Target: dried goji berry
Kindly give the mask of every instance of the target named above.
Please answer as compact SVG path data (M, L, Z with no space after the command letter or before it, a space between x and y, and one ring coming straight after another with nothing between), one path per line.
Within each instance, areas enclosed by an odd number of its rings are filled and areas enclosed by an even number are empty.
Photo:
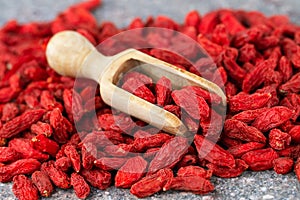
M244 154L248 152L256 149L260 149L264 147L265 145L266 144L255 142L248 142L250 143L241 144L234 146L228 148L227 151L231 153L235 158L239 158Z
M161 78L157 81L155 89L157 98L156 101L159 106L164 106L170 103L171 99L171 92L172 88L171 81L167 78L163 76L162 78Z
M27 94L24 95L24 100L26 104L29 108L35 108L39 107L40 104L37 97L33 95Z
M141 138L137 138L134 140L132 148L136 151L139 152L143 152L149 148L158 147L162 146L164 143L172 138L173 137L169 135L164 133L157 133L157 134L146 137Z
M135 132L134 137L136 139L142 138L146 138L152 136L152 134L145 130L139 130Z
M300 140L300 126L298 125L295 126L289 130L288 134L291 136L292 142L297 143L295 144L299 144Z
M192 93L194 92L197 96L200 96L204 98L207 102L211 103L220 104L222 99L221 98L221 97L213 93L198 86L185 86L187 87L183 87L188 90Z
M17 90L10 87L3 87L5 88L1 88L0 91L0 103L6 103L10 101L15 98L18 94L19 92Z
M54 163L56 162L52 161L49 161L44 163L43 163L41 167L41 171L42 171L47 174L53 183L58 187L64 189L70 188L71 187L70 182L70 177L64 172L59 169L56 168Z
M198 42L205 50L211 57L215 57L219 56L222 52L223 51L223 47L222 46L215 43L209 40L206 36L202 34L198 34L197 39ZM199 30L200 32L202 31L200 30Z
M37 109L35 110L31 110L27 111L21 115L16 117L4 124L0 130L0 137L6 138L10 138L31 127L30 126L35 123L42 117L45 112L43 109Z
M20 200L26 200L28 199L37 200L39 199L38 195L38 191L31 180L24 175L16 175L13 179L13 183L12 190L15 196Z
M205 194L213 191L214 189L214 187L209 180L203 178L198 176L187 176L181 177L177 176L179 177L173 177L163 188L164 191L171 190L169 189L177 190L190 191L196 194Z
M137 96L151 103L155 103L156 102L156 98L155 97L149 88L147 88L143 82L138 79L130 78L122 85L122 87L123 89L128 91L128 92L132 93Z
M106 171L117 170L122 166L123 166L126 161L127 161L127 158L115 158L103 157L94 161L94 165L99 168Z
M196 155L187 154L183 156L181 160L177 163L175 168L179 168L192 165L197 165L198 163L198 159L197 155Z
M130 117L126 117L119 115L107 114L103 114L97 117L101 128L107 131L111 131L111 130L119 132L124 132L128 134L131 132L134 126L134 124L131 118Z
M242 67L247 71L251 71L256 67L254 65L249 62L245 62L247 63L244 63Z
M258 50L263 50L274 47L278 44L279 40L280 39L273 35L269 35L271 36L266 36L255 42L255 45Z
M56 108L52 110L50 114L50 124L53 128L54 132L53 135L56 142L61 143L65 143L68 141L69 137L69 131L67 127L69 122L66 119L62 114L60 110Z
M89 186L82 176L76 173L72 173L71 176L71 185L72 185L74 190L77 197L81 199L84 199L88 197L90 193L90 188Z
M156 153L160 150L160 147L155 147L157 148L151 148L146 150L146 151L143 155L143 156L145 159L150 161L151 160L155 157Z
M0 147L0 162L3 163L8 163L13 162L19 159L21 156L14 148L8 147Z
M35 171L31 176L32 181L36 187L39 191L40 195L44 197L49 197L52 193L54 189L52 184L47 174L41 171Z
M56 160L60 158L65 156L64 149L67 144L62 144L64 145L60 146L60 148L56 155Z
M273 168L273 159L274 161L277 157L278 159L278 154L271 148L267 148L265 149L261 149L250 151L244 154L241 158L248 164L250 169L254 171L258 171L267 170Z
M230 44L230 40L228 32L225 25L223 24L218 24L215 28L212 33L212 38L211 40L215 43L220 44L218 45L228 46Z
M0 182L8 182L12 180L12 179L15 175L24 174L31 174L35 171L39 169L41 165L41 163L35 159L20 159L10 164L0 167Z
M289 146L292 138L290 134L280 131L282 130L276 129L272 129L269 134L269 144L273 149L278 150L282 150Z
M174 90L171 95L174 101L177 105L181 107L192 117L199 120L200 115L201 117L202 118L208 118L209 114L209 107L203 97L195 95L195 94L185 89L180 89L182 90ZM185 98L188 97L190 98Z
M35 124L32 124L30 128L31 132L36 134L37 135L43 134L47 136L48 137L50 137L52 135L53 131L52 126L51 128L50 124L39 121Z
M198 26L201 20L201 17L199 13L197 12L199 11L193 10L186 14L185 18L184 23L186 26L191 26L199 28L198 27Z
M256 127L259 130L263 132L265 132L273 128L275 128L279 126L288 120L289 120L293 113L291 110L285 107L281 106L276 106L267 110L257 117L252 124L252 126Z
M227 147L229 148L232 147L237 146L243 144L243 142L241 140L237 139L231 138L225 135L222 135L222 138L221 143Z
M89 170L85 169L82 169L80 173L88 183L89 183L94 187L103 190L107 189L110 185L112 180L111 179L111 175L109 172L101 170L102 169L93 169Z
M199 32L203 34L209 33L212 32L212 31L219 22L218 21L218 12L216 11L212 12L210 12L203 16L201 22L198 27Z
M45 90L43 91L42 92L40 98L40 104L44 109L49 110L54 110L52 109L57 108L61 110L62 112L63 108L62 105L56 101L53 95L50 91L46 90Z
M54 141L50 139L43 134L40 134L35 137L31 139L31 143L32 147L44 153L47 153L54 157L56 157L55 156L59 149L59 145Z
M128 155L132 149L132 144L126 144L122 143L124 144L113 145L109 145L104 148L104 152L109 155L113 157L126 157L130 156Z
M264 107L271 98L273 96L269 93L255 93L250 95L242 92L234 96L232 96L229 100L229 107L231 112L244 111L249 110L253 110L258 109Z
M141 179L146 171L146 170L148 163L142 157L138 156L137 156L127 160L125 164L119 169L115 177L115 185L116 187L129 188L136 182Z
M89 85L82 89L83 90L79 93L81 97L83 103L85 103L89 100L95 97L96 92L94 87L96 87L96 83L95 85Z
M228 81L225 86L226 97L227 96L229 98L235 95L236 95L237 91L237 87L232 83Z
M229 76L236 81L240 83L242 82L244 78L247 74L246 75L246 70L245 70L236 63L233 59L229 57L225 57L223 61L224 65L224 67L226 70Z
M238 159L237 158L235 167L231 168L218 166L211 163L207 164L207 167L211 170L213 171L213 175L224 178L231 178L239 176L248 168L248 166L244 160Z
M180 161L180 160L187 151L189 146L187 138L179 137L175 137L171 139L164 143L160 150L158 151L153 159L150 163L148 169L149 172L151 173L155 172L160 169L165 168L172 168L176 163Z
M292 66L290 62L286 57L287 56L282 56L280 59L278 67L278 71L282 74L283 80L283 82L285 82L289 80L293 73L293 71Z
M85 112L88 112L100 109L101 108L105 107L105 105L101 97L97 96L92 98L87 101L86 102L83 107ZM82 111L81 112L82 114Z
M227 135L222 135L221 144L222 144L227 147L229 148L243 144L243 143L242 141L238 139L234 139L226 136Z
M79 144L81 141L81 137L85 136L87 133L81 132L80 133L76 133L71 136L69 140L66 144L73 145L77 148Z
M10 120L17 116L19 114L20 110L17 104L15 103L8 103L4 104L4 105L2 109L2 115L1 120L5 122Z
M291 93L289 94L280 101L280 105L285 106L292 110L293 112L293 114L291 118L292 121L296 121L297 119L300 115L300 103L299 105L300 99L300 95L293 93Z
M98 147L99 148L104 147L108 145L124 143L124 139L121 133L120 132L112 131L94 131L91 133L87 134L79 145L84 144L90 143Z
M204 159L203 158L208 161L219 166L222 166L231 168L235 166L235 161L233 156L228 152L222 148L218 145L213 143L207 139L200 135L195 135L194 139L194 143L196 147L198 154L198 155L200 159Z
M96 161L97 155L97 147L91 143L85 143L82 145L81 152L82 160L82 164L83 168L87 169L91 169L93 166L95 159Z
M219 19L220 17L220 22L224 24L229 32L229 33L233 35L241 31L245 30L245 28L238 20L231 11L229 11L223 10L225 11L221 11L220 14Z
M173 173L171 169L167 168L163 169L161 169L156 172L156 173L149 175L146 176L131 186L130 192L136 196L140 198L142 198L150 196L157 192L161 191L162 190L164 185L173 177Z
M294 123L293 125L292 122L289 120L287 121L281 125L280 126L279 128L283 131L285 132L289 132L291 129L292 128L294 127Z
M241 121L245 123L251 123L253 121L264 112L268 110L268 108L259 108L261 109L250 110L246 110L239 113L233 116L231 119L233 119Z
M239 49L239 55L238 60L245 63L249 62L256 58L257 52L254 45L252 44L248 44L248 43L244 45ZM247 71L249 71L248 69Z
M13 148L16 151L21 155L21 158L33 158L42 161L48 160L49 159L49 155L43 153L38 150L35 149L31 146L30 141L29 139L21 138L15 138L9 141L9 147Z
M262 84L264 80L263 78L270 68L270 60L265 60L261 62L259 62L257 63L254 69L245 76L243 80L242 87L242 88L244 92L249 92L255 89Z
M102 1L100 0L91 0L89 1L81 2L76 4L71 7L75 8L79 8L88 10L92 10L96 8L97 6L101 5Z
M238 139L249 142L259 142L264 143L266 142L266 138L263 133L254 127L248 125L240 121L232 119L229 119L225 121L224 126L224 134L229 137L233 138Z
M274 171L278 174L286 174L292 171L294 163L293 159L286 157L281 157L279 158L278 158L273 161L274 167Z
M277 85L274 83L270 84L272 85L268 85L267 86L266 81L265 82L266 86L262 88L257 90L256 92L258 93L265 94L271 94L271 97L265 106L266 107L273 107L278 105L279 101L279 99L277 93Z
M64 148L64 152L65 154L70 160L74 170L78 173L80 171L81 167L81 161L80 156L76 149L73 145L68 145Z
M151 78L150 77L138 72L133 71L131 72L126 73L122 79L124 83L128 80L132 78L135 79L140 80L143 84L148 85L152 84L153 82Z
M64 106L68 115L69 119L72 120L79 121L81 118L83 114L83 108L81 96L75 91L73 90L65 89L63 93L63 96Z
M72 165L71 161L68 157L62 156L64 157L57 158L55 162L55 167L60 170L64 172L67 172Z
M294 159L295 161L300 155L300 145L292 145L294 146L290 146L283 150L278 151L279 156L284 157L289 157Z
M187 166L179 168L179 170L177 172L177 176L183 177L192 176L198 176L206 179L210 179L212 175L212 170L206 170L203 168L199 166L195 166L191 165L192 166Z
M182 117L182 120L185 125L190 133L195 133L197 132L199 128L199 124L198 125L197 120L195 120L191 117L185 113L184 114ZM206 121L210 121L209 119L207 120L202 120L200 123ZM204 124L200 124L200 126L202 125ZM203 132L205 132L204 130Z
M279 88L281 93L285 93L290 92L299 93L300 89L300 80L299 82L300 77L300 73L296 73L298 74L294 74L287 82L280 86L280 88Z
M176 30L178 28L178 24L170 18L166 16L161 15L159 16L158 16L154 22L154 26L157 27L172 29Z
M227 83L228 79L228 76L226 71L224 67L220 67L216 69L213 74L212 78L212 82L213 82L218 85L218 86L223 87L223 85ZM214 95L217 96L220 100L220 96L219 98L218 95Z
M29 140L29 141L35 137L36 135L35 134L28 131L24 132L23 131L22 138L16 138L18 139L22 139Z

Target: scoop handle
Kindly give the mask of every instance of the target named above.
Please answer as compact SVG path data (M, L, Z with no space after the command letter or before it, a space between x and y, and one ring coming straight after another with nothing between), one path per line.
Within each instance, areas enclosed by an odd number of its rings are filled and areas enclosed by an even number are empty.
M46 50L46 57L50 67L54 69L58 73L65 76L76 77L81 77L94 79L95 81L99 81L102 73L104 71L110 60L109 58L99 53L96 49L85 37L78 33L74 31L63 31L56 34L52 37L48 43Z

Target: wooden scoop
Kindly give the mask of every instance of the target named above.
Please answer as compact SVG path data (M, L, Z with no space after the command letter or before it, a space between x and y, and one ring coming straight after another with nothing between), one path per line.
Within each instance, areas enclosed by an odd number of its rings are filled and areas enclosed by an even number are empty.
M71 31L63 31L54 35L49 42L46 50L46 54L49 65L58 73L65 76L91 78L100 84L100 91L103 101L107 104L121 111L144 121L162 130L172 134L182 135L186 133L187 129L184 125L181 120L171 113L132 94L116 86L117 81L119 80L123 73L137 66L142 66L142 72L157 80L161 76L167 76L175 86L179 88L188 85L196 85L208 90L218 95L222 98L222 103L226 106L226 98L222 90L215 84L194 74L176 67L170 64L157 59L134 49L129 49L112 56L106 57L99 53L96 49L87 39L77 32Z

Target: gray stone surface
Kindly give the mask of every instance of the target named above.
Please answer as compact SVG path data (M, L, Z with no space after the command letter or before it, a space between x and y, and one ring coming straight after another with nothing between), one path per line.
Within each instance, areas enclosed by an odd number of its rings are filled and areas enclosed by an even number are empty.
M246 1L232 0L224 1L188 0L183 1L181 0L156 0L150 1L144 0L103 0L103 6L99 8L95 11L95 15L100 22L109 20L114 22L120 27L126 26L136 16L140 16L144 19L150 15L156 16L162 14L169 16L178 21L183 21L185 14L190 10L195 9L203 13L222 7L230 7L230 8L259 10L269 15L278 13L289 15L294 23L300 20L300 10L299 12L300 1L296 1L288 0L284 1L276 0L250 0ZM275 174L272 170L264 172L246 172L241 177L230 179L221 179L213 177L212 181L215 186L215 192L205 196L194 195L190 193L169 191L164 193L157 194L146 199L156 200L161 199L192 200L196 199L211 200L235 199L244 200L252 200L261 199L265 200L276 199L288 199L292 200L296 199L300 199L300 185L296 178L294 172L284 176ZM20 22L52 20L56 14L78 0L65 0L61 1L43 0L0 0L0 25L3 25L8 19L15 18ZM138 199L130 194L128 190L118 189L112 187L105 191L102 191L93 189L89 199L102 199L117 200ZM77 199L72 190L63 190L57 189L49 200ZM0 199L11 200L15 198L11 191L11 183L7 184L0 184Z

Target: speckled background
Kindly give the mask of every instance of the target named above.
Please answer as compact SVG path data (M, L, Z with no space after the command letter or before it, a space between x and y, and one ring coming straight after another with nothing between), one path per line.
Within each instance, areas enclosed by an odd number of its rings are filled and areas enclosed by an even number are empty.
M258 10L268 15L275 14L285 14L291 17L291 20L296 23L300 21L300 1L296 0L250 0L246 1L234 0L222 1L190 0L155 0L151 1L143 0L103 0L103 5L97 9L94 13L99 22L110 20L117 24L120 28L126 26L135 16L139 16L144 19L150 15L156 16L159 14L167 15L177 21L182 22L186 13L191 10L196 9L201 13L205 13L211 10L223 7ZM276 199L288 199L292 200L300 199L300 185L296 178L294 172L284 176L275 174L272 170L264 172L245 172L241 177L229 179L221 179L213 177L212 181L215 186L215 192L204 196L194 195L190 193L173 191L166 192L155 195L146 199L156 200L161 199L192 200L196 199L211 200L235 199L244 200L249 199L254 200L261 199L265 200ZM52 20L57 13L63 10L73 3L80 0L65 0L61 1L45 0L0 0L0 25L3 25L8 19L15 18L20 22ZM117 189L112 187L105 191L102 191L93 189L89 199L105 199L113 200L138 199L130 194L129 190ZM70 190L57 190L49 200L60 199L77 199L71 188ZM0 199L10 200L15 199L11 191L11 184L0 184Z

